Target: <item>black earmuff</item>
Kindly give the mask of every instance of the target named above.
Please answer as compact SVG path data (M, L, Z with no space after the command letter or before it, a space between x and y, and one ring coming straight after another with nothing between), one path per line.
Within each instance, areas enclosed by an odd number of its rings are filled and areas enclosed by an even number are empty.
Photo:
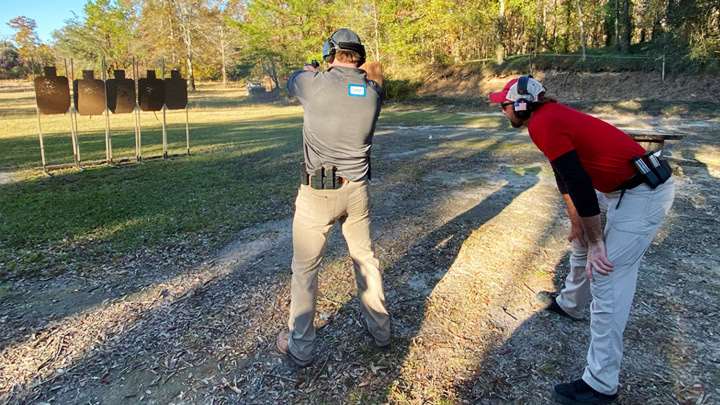
M323 44L322 54L324 62L330 62L331 59L339 49L352 51L357 53L361 56L357 66L362 66L366 60L366 52L364 47L362 44L351 42L337 42L333 39L337 31L336 30Z
M529 75L524 75L519 78L517 84L517 92L520 96L513 104L513 109L517 117L523 119L529 118L532 112L535 103L532 96L528 92L527 88L529 80L533 76Z

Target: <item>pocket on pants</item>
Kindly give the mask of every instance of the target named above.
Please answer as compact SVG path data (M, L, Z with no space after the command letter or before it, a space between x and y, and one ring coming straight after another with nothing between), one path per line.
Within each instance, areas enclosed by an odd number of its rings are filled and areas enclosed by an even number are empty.
M606 246L608 259L616 267L628 265L632 264L640 260L647 250L653 238L651 227L646 225L641 228L634 228L634 232L626 232L615 227L611 227L606 239Z
M319 213L327 213L328 209L328 203L329 199L328 196L323 195L314 192L314 190L308 186L302 185L299 190L295 203L296 207L296 213L300 215L308 215L315 216Z
M619 208L614 208L618 205L614 200L608 212L607 218L608 226L622 232L631 233L641 235L646 233L651 224L648 220L648 209L651 204L650 196L645 195L639 196L626 194L621 201Z

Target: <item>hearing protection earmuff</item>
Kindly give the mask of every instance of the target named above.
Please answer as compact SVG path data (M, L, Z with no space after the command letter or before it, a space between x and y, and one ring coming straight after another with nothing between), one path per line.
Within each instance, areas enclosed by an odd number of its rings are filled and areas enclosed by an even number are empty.
M335 41L334 36L339 31L335 31L323 44L322 54L324 61L329 62L331 59L339 49L352 51L358 53L360 56L360 60L357 66L361 66L365 63L366 57L366 52L364 46L361 44L353 42L347 42Z
M523 119L529 118L534 107L535 101L533 96L529 94L527 88L529 80L533 76L529 75L524 75L519 78L517 84L517 93L521 96L513 102L513 109L517 117Z

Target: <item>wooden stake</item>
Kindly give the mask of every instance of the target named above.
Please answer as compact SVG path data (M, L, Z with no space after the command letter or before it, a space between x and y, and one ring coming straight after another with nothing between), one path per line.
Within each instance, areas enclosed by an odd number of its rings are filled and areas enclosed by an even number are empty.
M107 163L111 164L113 159L112 152L112 144L110 132L110 127L109 110L107 107L108 98L107 97L106 70L105 59L103 56L102 61L102 78L104 85L105 112L106 124L105 130L106 150L106 159Z
M185 108L186 124L186 153L189 157L190 153L190 142L189 121L189 117L188 108L187 104Z
M36 103L37 123L38 131L40 148L41 156L41 162L43 171L47 173L46 160L45 155L45 151L43 137L41 126L41 121L39 108L37 106L37 93L36 95Z
M136 161L142 161L142 146L141 135L140 114L140 110L138 102L139 92L139 68L137 62L133 56L133 74L135 89L135 105L134 110L135 120L136 142Z
M76 166L80 169L80 164L78 154L78 149L76 133L74 123L72 109L72 105L69 112L71 135L73 155L73 159ZM69 76L67 60L64 58L65 72L66 76Z
M166 128L166 107L163 103L162 110L162 137L163 155L163 159L167 159L168 157L167 133ZM165 68L164 57L162 60L162 67L161 71L162 79L163 81L165 78Z
M71 118L74 124L75 131L76 135L76 143L77 147L76 152L79 164L81 161L81 157L79 147L79 128L77 118L77 110L74 101L74 88L73 84L75 76L74 73L74 60L71 58L70 62L71 74L72 77L70 85L73 90L73 96L72 94L73 99L71 105Z

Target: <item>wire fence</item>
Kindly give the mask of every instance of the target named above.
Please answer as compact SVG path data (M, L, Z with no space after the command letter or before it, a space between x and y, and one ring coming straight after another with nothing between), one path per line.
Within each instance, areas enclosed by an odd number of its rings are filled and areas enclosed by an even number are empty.
M674 60L670 61L666 54L644 56L636 55L572 54L554 53L544 54L524 54L508 56L500 64L495 57L465 61L464 64L479 64L485 67L532 72L539 70L569 70L594 72L611 71L640 71L651 72L656 71L664 82L669 71L681 61ZM720 71L720 58L704 58L692 61L698 66L708 66Z

